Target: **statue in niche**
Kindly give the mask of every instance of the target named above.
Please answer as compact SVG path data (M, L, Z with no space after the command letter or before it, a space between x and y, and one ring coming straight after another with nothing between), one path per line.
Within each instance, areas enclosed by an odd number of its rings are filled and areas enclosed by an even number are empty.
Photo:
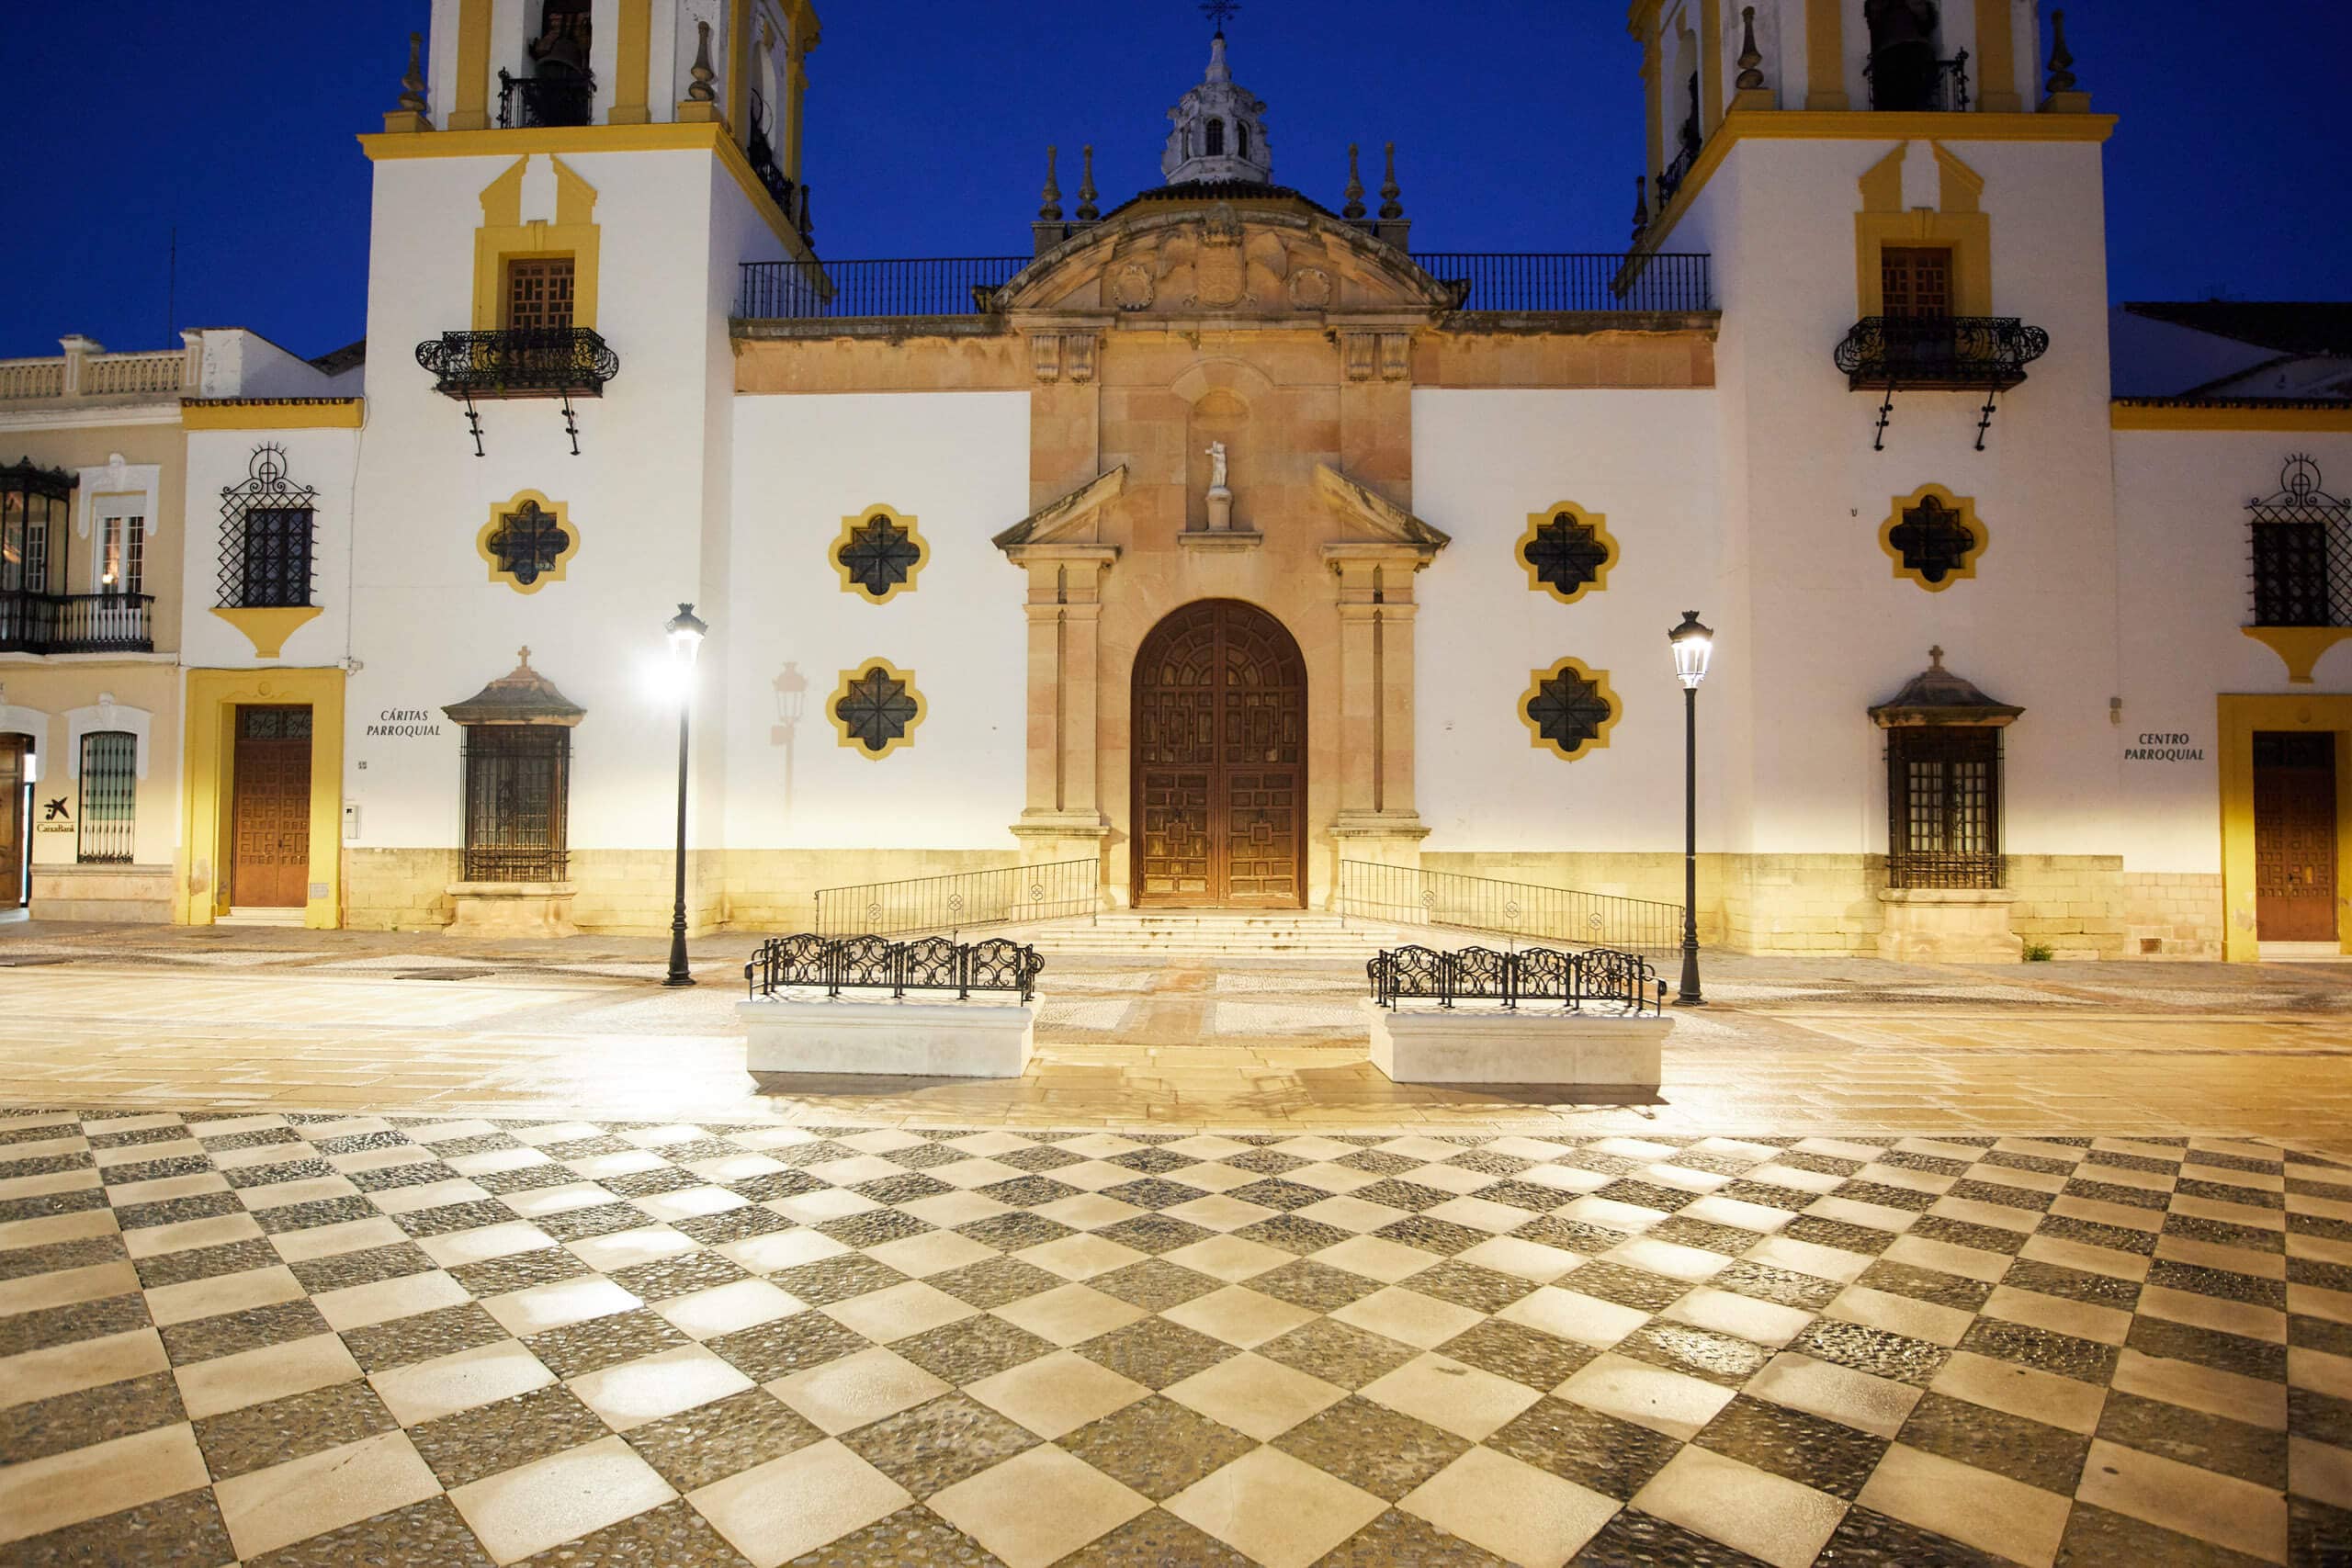
M1227 485L1228 472L1227 448L1222 441L1213 441L1205 451L1211 461L1210 485L1205 497L1209 530L1218 532L1230 531L1232 525L1233 493Z

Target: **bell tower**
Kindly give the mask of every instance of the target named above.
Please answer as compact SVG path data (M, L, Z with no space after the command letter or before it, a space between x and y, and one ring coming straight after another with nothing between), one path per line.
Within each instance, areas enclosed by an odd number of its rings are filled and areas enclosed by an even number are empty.
M1212 40L1211 57L1204 77L1168 113L1173 126L1161 161L1167 183L1210 182L1272 183L1271 150L1264 123L1267 104L1234 83L1227 60L1227 44L1221 20Z

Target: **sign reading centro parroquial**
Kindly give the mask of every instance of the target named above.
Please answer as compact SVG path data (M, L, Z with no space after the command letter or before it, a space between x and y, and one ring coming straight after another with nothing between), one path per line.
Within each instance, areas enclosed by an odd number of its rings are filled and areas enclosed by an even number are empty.
M2191 732L2139 732L2125 747L2122 754L2124 761L2141 762L2202 762L2206 757L2205 749Z

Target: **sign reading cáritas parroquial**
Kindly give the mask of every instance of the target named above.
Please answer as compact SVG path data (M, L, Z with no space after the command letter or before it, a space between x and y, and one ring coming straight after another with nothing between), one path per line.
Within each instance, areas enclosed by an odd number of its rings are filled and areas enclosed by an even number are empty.
M380 709L377 718L366 724L364 734L369 738L427 738L440 736L443 727L428 709L395 708Z

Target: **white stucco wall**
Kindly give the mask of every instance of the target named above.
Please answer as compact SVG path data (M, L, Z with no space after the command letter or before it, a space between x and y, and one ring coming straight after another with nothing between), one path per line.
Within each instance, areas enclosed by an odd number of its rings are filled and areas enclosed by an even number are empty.
M1720 630L1731 591L1724 577L1715 456L1715 395L1708 391L1420 391L1413 395L1414 510L1454 541L1416 579L1416 796L1432 851L1669 851L1681 845L1683 806L1683 705L1665 634L1691 607ZM1607 673L1623 711L1605 747L1570 761L1536 746L1518 710L1532 673L1566 656ZM1566 501L1604 516L1620 552L1604 586L1568 606L1532 585L1517 549L1531 514ZM1728 708L1706 690L1702 702L1708 770L1703 837L1712 849L1723 832L1717 784ZM1724 665L1741 657L1724 638Z
M188 434L187 526L174 544L185 549L186 602L182 620L182 660L192 667L244 667L268 663L316 667L342 660L348 649L353 510L357 460L365 433L348 429L194 431ZM322 613L290 635L277 660L259 660L248 637L210 611L218 604L224 490L247 483L255 449L266 443L282 448L284 473L289 485L314 489L312 602Z
M1024 581L989 540L1028 512L1029 396L1023 392L745 397L736 399L732 569L725 603L732 677L727 700L726 843L736 849L794 847L1012 848L1008 827L1023 809L1027 688ZM911 671L927 708L911 743L877 759L842 745L826 706L843 671L874 657ZM930 552L911 588L879 604L844 588L829 555L847 516L879 503L913 517ZM802 716L790 729L782 726L775 682L790 664L808 682Z

